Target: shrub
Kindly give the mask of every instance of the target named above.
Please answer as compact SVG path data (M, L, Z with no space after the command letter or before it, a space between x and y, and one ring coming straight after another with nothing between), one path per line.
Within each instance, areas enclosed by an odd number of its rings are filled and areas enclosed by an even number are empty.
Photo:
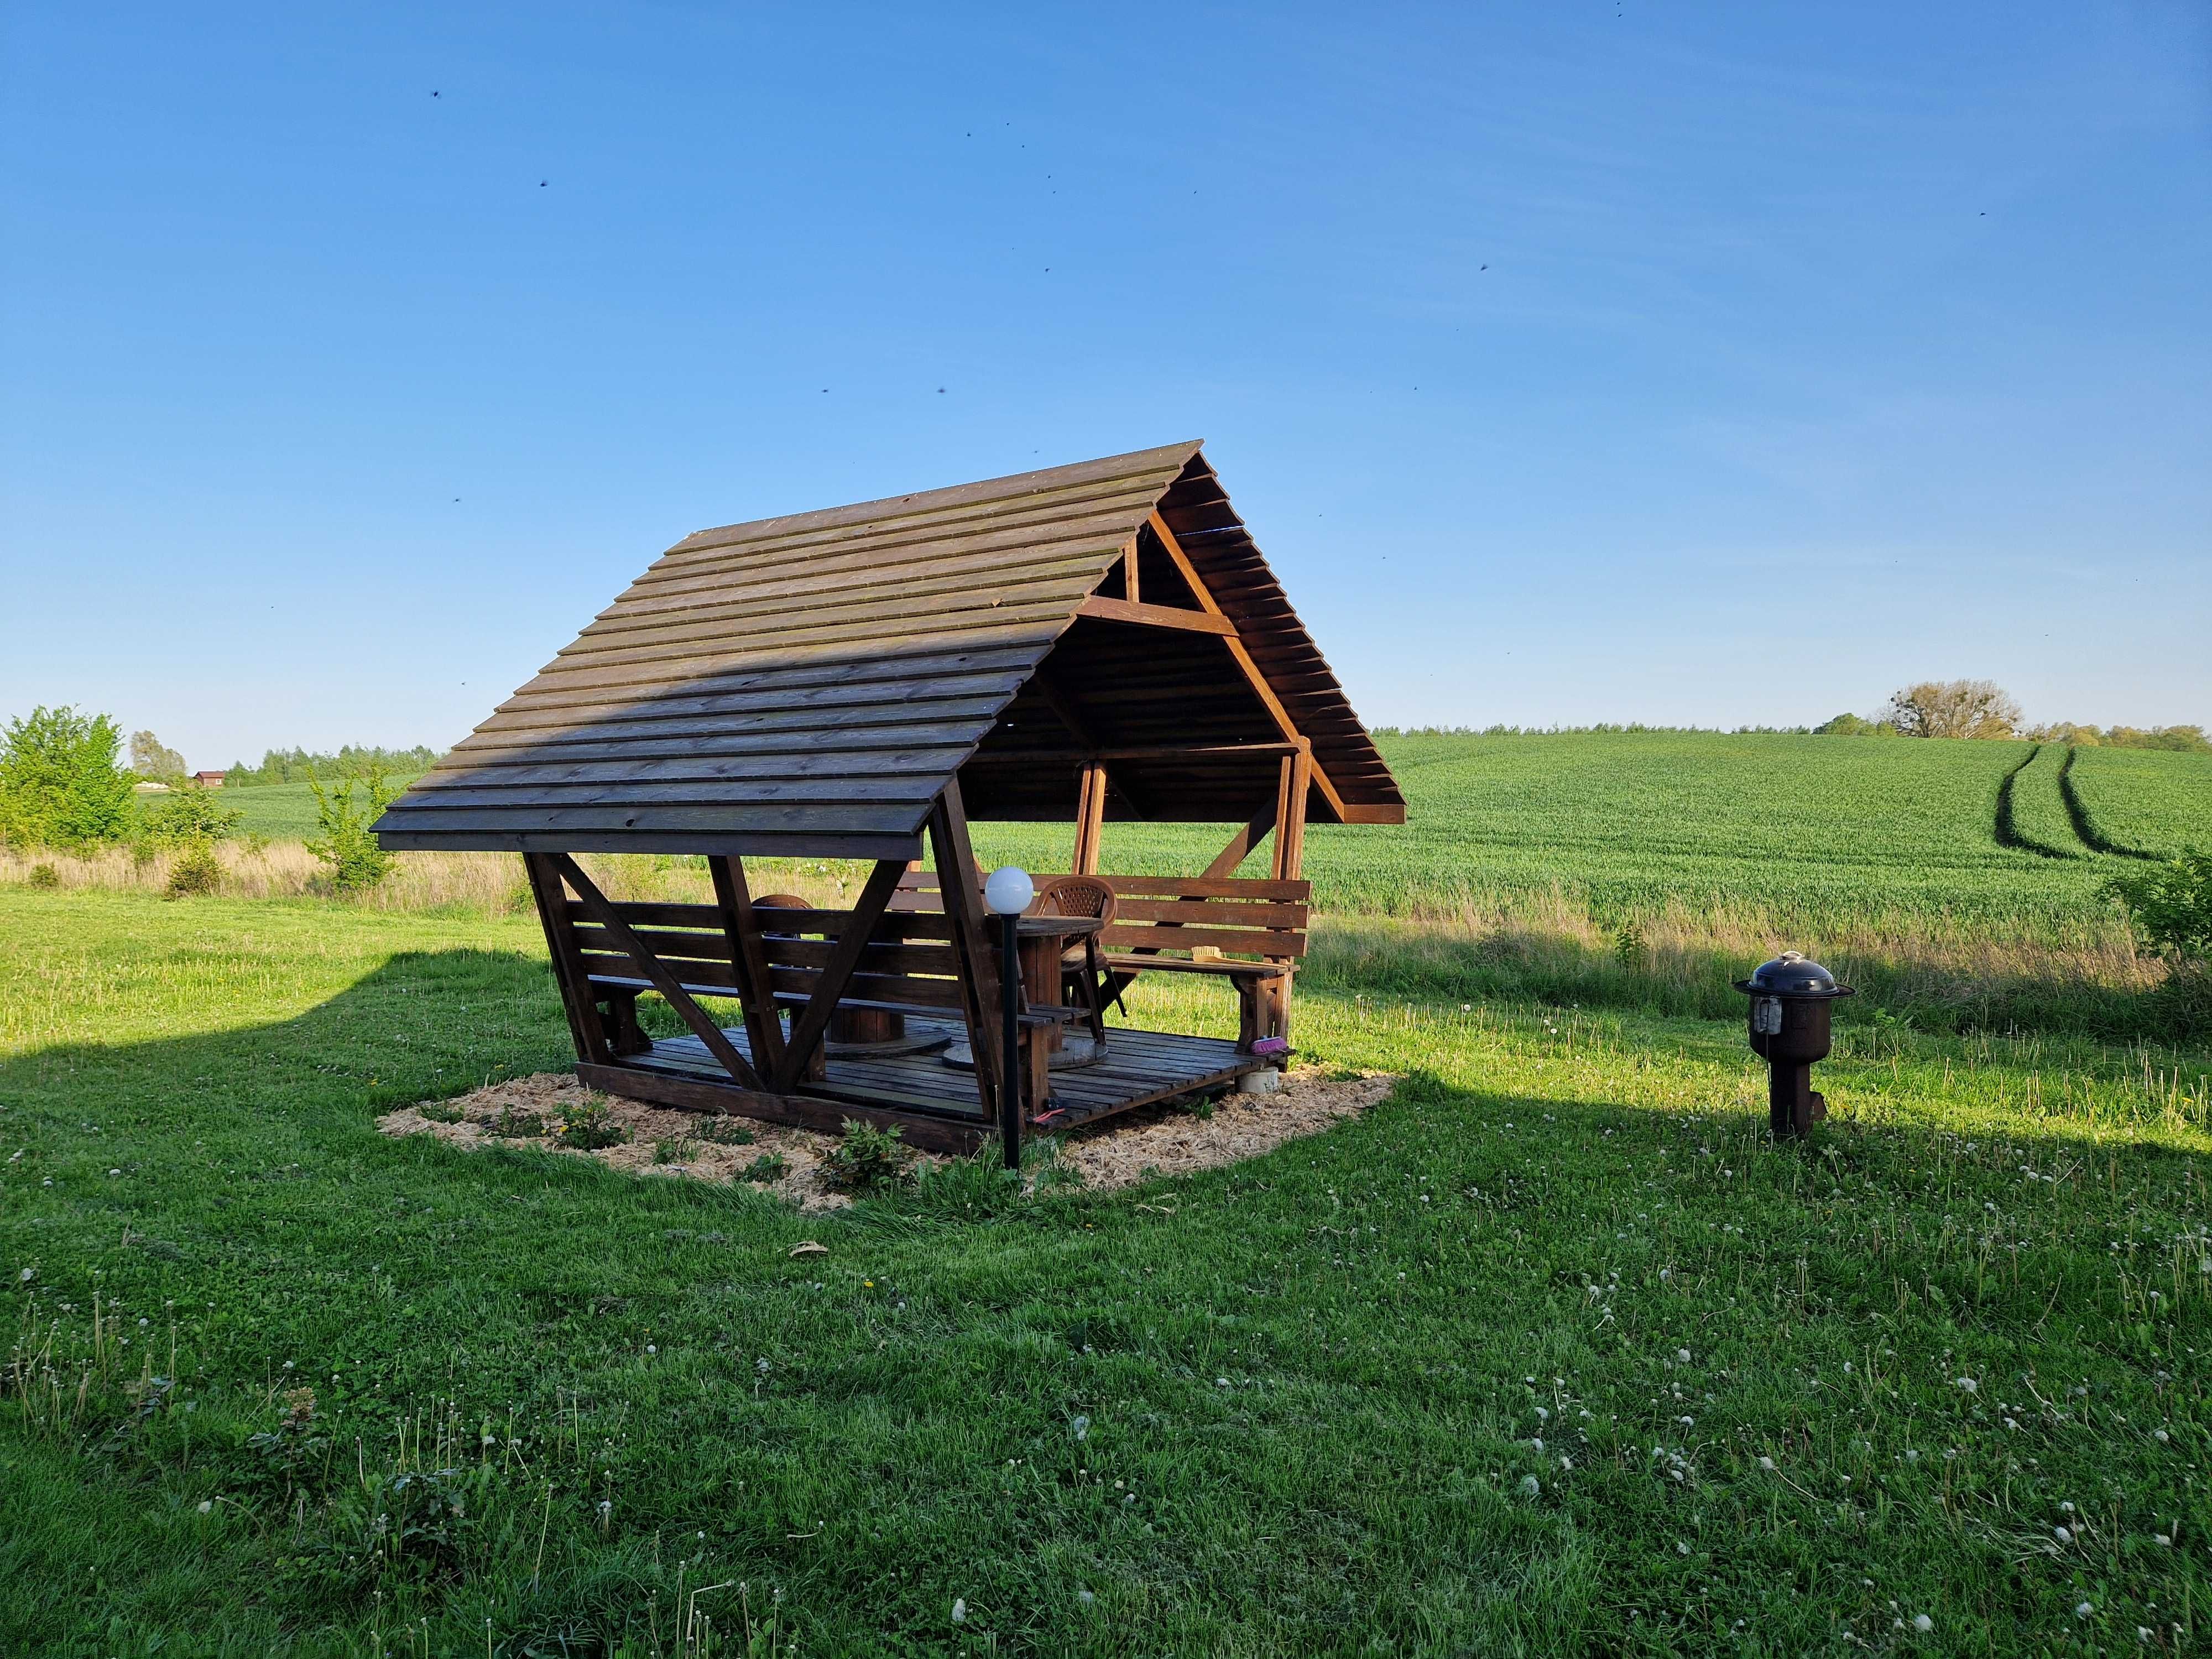
M781 1179L787 1172L787 1160L781 1153L770 1152L759 1155L738 1172L737 1178L741 1181L754 1182L772 1182Z
M382 766L371 763L363 772L346 774L329 786L311 770L306 778L317 805L319 834L305 843L308 851L331 868L333 886L340 894L367 890L380 884L390 871L392 856L378 845L371 828L398 792ZM356 781L362 785L365 799L357 802L355 792Z
M154 801L145 809L143 822L147 841L156 845L179 845L197 842L216 842L229 838L236 830L245 814L241 807L222 805L218 792L188 782L173 787L170 793Z
M442 1124L453 1124L461 1121L464 1115L460 1109L447 1102L423 1102L417 1109L419 1115L427 1121Z
M29 872L28 882L33 888L51 890L58 888L60 884L59 874L55 866L50 862L42 861L34 865Z
M654 1144L653 1162L656 1164L664 1165L686 1163L692 1158L694 1142L684 1136L657 1139Z
M167 896L173 898L214 895L219 890L223 872L210 842L198 839L188 845L171 864L167 884Z
M2102 890L2123 904L2139 938L2154 949L2181 962L2202 963L2212 957L2212 853L2191 847L2172 860L2107 880Z
M550 1132L556 1143L577 1150L593 1151L617 1145L628 1139L629 1132L614 1118L611 1108L604 1101L594 1099L571 1103L561 1109Z
M902 1131L897 1125L884 1127L849 1118L842 1122L842 1137L824 1158L825 1178L830 1186L852 1194L892 1189L911 1179L901 1142Z
M132 779L115 763L122 736L108 715L88 716L71 708L40 708L9 723L0 737L0 840L19 846L52 846L75 851L122 841L129 835L135 816Z
M1641 970L1647 963L1649 953L1647 943L1638 921L1632 919L1623 923L1614 938L1613 951L1616 960L1624 969L1633 972Z

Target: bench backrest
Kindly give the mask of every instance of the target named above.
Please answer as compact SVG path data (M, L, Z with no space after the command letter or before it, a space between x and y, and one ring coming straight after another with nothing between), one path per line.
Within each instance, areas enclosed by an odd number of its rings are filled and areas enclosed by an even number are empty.
M841 1003L937 1016L963 1007L949 920L940 912L895 910L878 920ZM692 994L734 997L737 983L732 942L715 905L629 902L615 903L616 913ZM851 922L851 910L758 907L756 910L775 997L785 1004L802 1004L811 997L841 933ZM566 908L587 974L595 981L642 988L648 983L643 969L572 901Z
M1103 948L1115 951L1206 951L1276 960L1294 960L1305 955L1312 884L1305 880L1103 875L1117 896L1116 921L1101 935ZM910 870L902 879L890 907L896 914L927 914L941 909L942 896L938 877L932 872ZM1051 877L1038 876L1040 887Z
M1308 881L1109 875L1103 878L1117 894L1116 919L1101 938L1105 949L1115 951L1210 951L1272 960L1292 960L1305 955L1311 886Z

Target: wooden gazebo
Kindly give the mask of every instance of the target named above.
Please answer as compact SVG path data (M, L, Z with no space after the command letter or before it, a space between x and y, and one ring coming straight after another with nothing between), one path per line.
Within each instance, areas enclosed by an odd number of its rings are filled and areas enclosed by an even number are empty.
M388 849L509 849L523 854L586 1082L633 1098L834 1128L843 1117L902 1124L915 1144L965 1150L995 1132L1000 1088L1012 1084L1025 1119L1057 1127L1222 1084L1279 1060L1310 892L1299 871L1306 823L1401 823L1405 804L1383 762L1194 441L1010 477L702 532L675 545L381 817L376 833ZM1237 1042L1115 1028L1094 1064L1057 1069L1052 1056L1072 1012L1034 984L1024 1005L1022 1076L1002 1079L994 1037L1000 979L968 830L969 820L1073 820L1073 873L1097 873L1109 819L1242 823L1205 872L1188 878L1108 877L1118 912L1102 936L1110 992L1149 970L1209 975L1236 991L1242 1012ZM703 854L716 894L711 905L611 902L574 859L582 852ZM850 908L817 909L754 891L744 860L766 856L872 860L873 869ZM635 1018L639 994L665 998L692 1035L653 1040ZM1273 834L1267 878L1233 873ZM726 1029L700 999L733 999L742 1018Z

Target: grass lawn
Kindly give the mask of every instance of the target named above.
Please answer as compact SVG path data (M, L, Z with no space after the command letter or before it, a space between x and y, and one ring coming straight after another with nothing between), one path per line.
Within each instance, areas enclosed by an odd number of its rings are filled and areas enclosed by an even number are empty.
M0 1653L51 1654L676 1654L679 1626L710 1615L718 1652L752 1652L1433 1653L2188 1651L2207 1595L2208 1055L2024 1038L1933 1037L1860 1022L1820 1076L1837 1117L1808 1147L1764 1146L1765 1091L1735 1024L1301 994L1300 1045L1321 1063L1405 1073L1395 1098L1364 1119L1243 1166L1113 1195L1018 1199L979 1164L895 1201L810 1220L756 1195L623 1176L531 1152L474 1156L374 1133L380 1110L568 1058L534 925L267 902L0 892L0 1267L20 1331L0 1427ZM1229 1000L1188 987L1139 999L1141 1020L1225 1025Z

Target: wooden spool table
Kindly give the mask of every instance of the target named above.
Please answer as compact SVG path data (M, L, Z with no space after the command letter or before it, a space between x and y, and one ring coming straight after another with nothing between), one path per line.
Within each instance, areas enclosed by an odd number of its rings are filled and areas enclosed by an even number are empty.
M1016 933L1025 1001L1032 1007L1058 1007L1062 959L1071 942L1097 935L1105 925L1099 917L1024 915L1018 919ZM1060 1023L1054 1022L1042 1028L1032 1039L1047 1043L1049 1069L1062 1070L1098 1064L1107 1058L1106 1048L1086 1031L1071 1032ZM950 1065L971 1068L975 1061L968 1042L958 1038L946 1050L942 1059Z

